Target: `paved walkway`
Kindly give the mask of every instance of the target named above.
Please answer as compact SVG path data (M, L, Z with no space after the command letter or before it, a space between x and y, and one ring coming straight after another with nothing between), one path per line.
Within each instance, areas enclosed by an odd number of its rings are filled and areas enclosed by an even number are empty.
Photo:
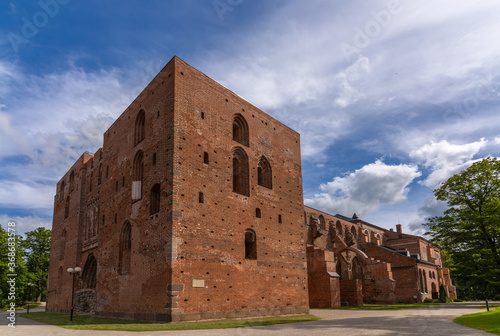
M129 332L70 330L42 324L33 321L18 317L15 329L7 327L6 312L0 313L0 318L2 322L0 326L0 335L31 336L61 336L65 335L78 336L107 335L111 336L124 335L144 336L148 335L157 336L199 336L203 335L212 336L228 335L243 336L257 336L262 335L285 336L344 335L348 336L373 335L388 335L392 336L411 335L440 336L440 335L469 336L491 335L491 334L461 326L451 322L455 317L465 314L480 312L477 308L484 305L484 303L453 303L430 308L420 308L390 311L367 311L316 309L311 310L311 314L321 317L320 321L247 328L216 330L176 331L142 332ZM45 309L41 307L29 311L39 311Z

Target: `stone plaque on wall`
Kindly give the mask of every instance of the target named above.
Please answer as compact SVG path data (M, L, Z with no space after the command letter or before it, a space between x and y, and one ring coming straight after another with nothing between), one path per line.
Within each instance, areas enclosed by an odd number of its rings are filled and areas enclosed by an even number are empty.
M192 287L195 288L204 288L205 286L205 284L204 279L192 279Z

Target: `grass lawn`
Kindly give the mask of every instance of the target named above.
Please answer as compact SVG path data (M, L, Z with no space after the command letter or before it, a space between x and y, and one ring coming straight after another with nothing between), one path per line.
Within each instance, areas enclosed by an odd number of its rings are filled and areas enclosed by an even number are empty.
M496 306L496 308L487 312L483 312L465 315L455 318L454 322L464 326L485 331L493 334L500 335L500 308Z
M36 312L28 314L20 314L21 317L28 318L32 320L68 329L89 330L141 331L185 330L208 329L219 329L261 326L319 320L320 318L310 315L286 316L246 319L223 320L196 322L162 323L154 323L126 320L106 318L87 315L73 315L73 323L70 323L68 314L64 314L43 312Z
M362 306L345 306L337 308L332 309L337 309L360 310L396 310L413 308L430 307L439 305L442 303L411 303L389 304L366 304L366 303Z

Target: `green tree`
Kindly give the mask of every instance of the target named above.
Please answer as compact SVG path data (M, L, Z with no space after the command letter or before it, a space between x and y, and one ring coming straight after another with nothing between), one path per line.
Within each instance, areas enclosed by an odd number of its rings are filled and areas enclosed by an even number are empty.
M425 224L428 228L433 241L445 250L449 258L449 266L459 286L472 287L476 290L490 296L500 290L500 258L499 251L500 229L500 161L495 158L487 158L473 164L467 169L453 176L434 191L436 199L447 202L449 207L442 216L433 217Z
M21 243L26 253L26 265L29 272L29 279L34 285L32 294L39 301L46 296L50 251L51 235L51 230L40 227L39 226L37 229L26 233L26 239Z

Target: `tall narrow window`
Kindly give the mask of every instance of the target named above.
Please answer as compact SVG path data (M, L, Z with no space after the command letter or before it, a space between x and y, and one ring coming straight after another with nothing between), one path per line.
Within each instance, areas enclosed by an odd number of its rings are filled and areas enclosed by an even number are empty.
M248 158L245 152L241 147L237 147L234 151L233 158L233 191L244 195L249 196L249 171Z
M92 192L93 182L93 172L91 172L89 182L89 192Z
M128 274L130 270L131 250L131 227L130 222L126 221L123 226L120 235L119 258L119 270L118 268L120 274Z
M205 164L209 164L209 155L206 151L205 153L204 151L203 160Z
M339 220L338 222L337 220L336 225L336 230L338 235L341 236L343 235L342 225Z
M280 213L278 216L278 222L281 223L282 223L282 216Z
M320 215L318 219L318 224L319 228L324 229L326 229L326 223L325 219L323 215Z
M257 218L261 218L261 209L260 208L256 208L256 216Z
M151 215L156 213L160 211L160 184L155 184L151 190L150 195L150 213Z
M143 173L144 166L143 161L143 155L142 151L139 151L136 155L134 161L133 173L132 190L132 200L134 201L142 199L142 195Z
M97 184L100 185L102 180L102 164L100 164L98 170L98 175Z
M138 115L136 119L135 126L135 140L134 144L136 145L142 141L145 137L145 114L144 110L141 110Z
M267 188L272 189L272 171L271 166L268 161L264 156L262 156L259 162L258 167L258 184Z
M242 115L237 113L234 117L233 122L233 140L234 140L248 147L249 145L249 136L248 125L246 121Z
M357 227L353 226L351 228L351 233L353 237L353 238L355 241L357 237L357 233L356 228Z
M67 196L65 206L64 218L66 219L69 215L69 208L70 198L71 197Z
M247 229L245 232L245 259L250 259L254 260L257 259L257 243L255 231L251 229Z
M59 191L61 194L62 195L64 194L65 188L66 185L64 180L63 180L60 185L60 187Z
M72 192L74 190L75 180L75 173L73 169L70 174L69 181L69 192Z
M203 192L199 192L199 195L198 200L199 198L199 203L204 203L204 196Z
M60 260L64 259L66 246L66 230L65 228L62 232L61 236L61 240L60 245L61 246L60 253Z

